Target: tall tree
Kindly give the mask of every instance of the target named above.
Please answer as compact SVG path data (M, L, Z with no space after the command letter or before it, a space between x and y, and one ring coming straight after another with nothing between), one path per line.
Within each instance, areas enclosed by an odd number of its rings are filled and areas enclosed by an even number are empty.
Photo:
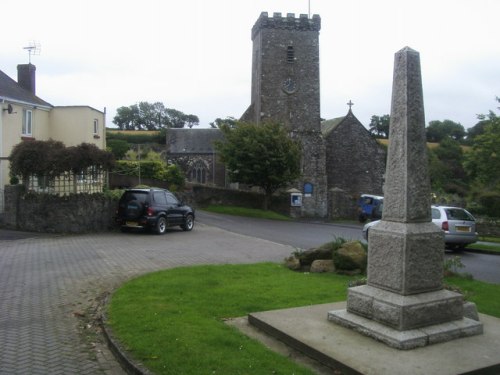
M478 117L485 122L484 127L484 133L475 137L472 149L467 155L465 167L469 175L478 183L482 185L487 189L491 189L500 191L500 117L491 111L488 115ZM500 102L500 98L496 100Z
M438 143L442 141L445 137L450 137L457 141L461 142L464 138L466 133L464 127L459 123L449 120L440 121L436 120L434 121L430 121L426 129L426 136L428 142L434 142Z
M373 115L370 122L369 127L369 132L373 135L378 138L382 138L387 139L389 135L389 131L390 117L387 113L386 115L380 116Z
M195 125L199 125L199 118L194 115L187 115L182 112L175 109L166 108L164 104L160 102L151 103L147 102L140 102L127 107L119 107L115 116L113 122L121 130L159 130L165 128L182 128L187 124L190 128Z
M433 189L464 196L467 190L467 176L463 167L464 154L460 143L450 137L445 137L440 143L438 147L430 150L430 169L431 181Z
M234 128L224 123L220 128L224 136L224 140L216 142L215 146L221 160L225 164L232 181L261 187L265 194L264 209L268 209L273 193L279 189L288 186L300 176L301 149L298 142L290 138L286 130L282 125L275 123L258 124L242 123L237 123Z

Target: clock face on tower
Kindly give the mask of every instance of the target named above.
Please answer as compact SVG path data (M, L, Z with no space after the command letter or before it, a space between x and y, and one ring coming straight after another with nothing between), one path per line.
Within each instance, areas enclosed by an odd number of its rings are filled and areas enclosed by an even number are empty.
M297 85L295 81L291 78L287 78L282 84L282 88L285 93L290 94L294 93L297 89Z

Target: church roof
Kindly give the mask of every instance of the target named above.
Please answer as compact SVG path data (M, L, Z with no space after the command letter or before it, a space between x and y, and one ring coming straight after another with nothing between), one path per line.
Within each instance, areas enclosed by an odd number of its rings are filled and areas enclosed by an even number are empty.
M321 122L321 130L324 136L325 135L329 133L334 129L344 120L345 116L327 120Z
M167 140L168 152L171 154L210 154L214 152L213 142L216 140L222 139L223 135L220 130L211 128L209 129L173 129L171 128L167 130Z
M29 91L25 89L15 81L2 71L0 69L0 99L16 102L29 104L41 106L52 107L51 104L41 99Z
M346 121L353 121L358 123L361 125L359 121L352 112L350 108L349 111L346 116L336 118L328 120L321 122L321 130L323 135L325 136L332 132L333 130Z

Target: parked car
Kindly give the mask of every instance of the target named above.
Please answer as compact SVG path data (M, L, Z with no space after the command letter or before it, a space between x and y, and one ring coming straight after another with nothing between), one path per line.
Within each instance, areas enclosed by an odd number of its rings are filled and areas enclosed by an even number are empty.
M432 222L444 231L444 241L447 248L454 250L462 250L469 244L477 242L476 222L474 217L466 210L462 208L456 207L434 205L431 206ZM366 224L363 228L363 238L368 241L369 232L370 228L377 224L380 220L376 220Z
M164 234L169 226L179 226L185 231L190 231L194 228L195 213L194 209L178 200L174 194L168 190L155 188L149 189L127 189L120 198L116 215L116 222L120 225L122 230L126 231L133 228L152 229L159 234Z
M360 222L364 223L368 219L372 220L376 220L381 218L382 211L383 205L383 198L384 197L370 194L362 194L359 199L357 203L358 207L358 218Z

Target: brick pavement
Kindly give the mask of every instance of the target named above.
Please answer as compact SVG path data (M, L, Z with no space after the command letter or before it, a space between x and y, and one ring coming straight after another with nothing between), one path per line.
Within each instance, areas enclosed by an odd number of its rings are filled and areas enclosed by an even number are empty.
M171 230L164 236L136 233L128 234L112 233L71 236L48 236L0 241L0 374L100 374L115 375L123 373L99 338L94 334L95 330L88 316L90 311L96 307L99 297L117 287L125 281L137 275L160 269L199 264L248 263L263 261L280 261L292 252L294 248L232 233L199 223L191 233Z

